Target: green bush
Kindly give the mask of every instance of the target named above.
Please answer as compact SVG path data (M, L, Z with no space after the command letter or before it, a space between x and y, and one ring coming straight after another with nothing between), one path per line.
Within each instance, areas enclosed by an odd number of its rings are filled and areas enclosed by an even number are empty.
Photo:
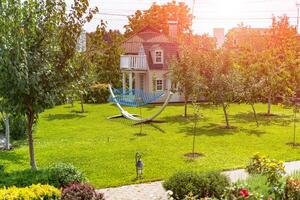
M26 170L9 172L0 172L0 187L11 187L9 186L24 187L29 186L33 184L48 184L53 185L49 183L49 171L46 169L40 169L36 171L30 170L32 169L28 169Z
M26 137L26 124L27 120L25 116L24 115L16 114L10 116L10 135L12 139L17 140L22 139Z
M60 191L54 187L53 186L45 185L37 184L39 185L33 185L29 187L22 188L18 188L14 186L13 187L0 189L0 200L29 200L33 199L39 200L37 199L50 200L56 200L60 199Z
M55 186L58 187L62 187L67 185L71 183L82 183L86 181L86 179L82 172L81 172L76 168L73 165L64 163L59 163L50 167L49 172L49 180L50 184Z
M102 193L96 193L95 188L88 184L84 184L74 183L76 184L71 184L64 188L62 192L61 200L72 200L76 199L85 200L104 200L104 197Z
M110 94L106 86L102 88L89 88L84 96L84 102L87 103L106 103L108 99Z
M10 129L10 137L15 140L17 140L22 139L26 137L26 118L24 115L16 114L12 114L14 115L10 115L9 119ZM4 132L5 130L5 125L2 119L1 120L1 125Z
M194 172L180 172L175 174L166 181L165 181L163 185L166 190L170 190L173 192L172 197L176 199L183 199L187 196L191 194L200 198L210 197L215 198L220 198L224 192L225 188L230 185L229 180L226 176L218 172L214 172L202 173L201 174Z
M269 185L273 185L278 184L285 173L285 169L283 163L284 162L273 160L275 159L270 159L264 156L259 156L261 155L257 154L252 157L252 158L249 165L246 168L249 174L259 174L263 175L267 177L267 181Z
M0 171L0 187L7 187L11 186L24 187L29 186L33 184L48 184L56 187L60 187L70 184L68 183L78 182L80 183L86 180L85 176L72 165L68 164L61 163L51 166L50 168L42 169L35 171L28 169L28 170L9 172L10 173Z

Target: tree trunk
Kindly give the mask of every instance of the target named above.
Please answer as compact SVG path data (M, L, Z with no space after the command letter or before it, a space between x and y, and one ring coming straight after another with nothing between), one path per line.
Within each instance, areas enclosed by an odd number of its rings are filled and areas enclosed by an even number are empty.
M271 113L271 95L269 95L268 98L268 108L267 115L269 116Z
M294 120L293 118L294 123L294 127L293 142L293 146L296 146L296 118L297 120L296 112L296 108L294 108Z
M10 131L9 120L9 116L7 113L5 116L5 136L6 140L5 145L5 149L9 150L10 148Z
M229 105L225 105L224 101L222 104L222 105L225 118L226 124L226 128L230 128L228 116L227 111L227 106Z
M257 118L257 114L255 109L254 104L251 104L251 105L253 112L256 123L257 127L259 127L258 119Z
M27 127L28 139L29 149L30 159L30 163L32 170L36 170L37 169L35 161L34 147L33 140L33 131L34 117L34 113L32 111L28 111L27 114Z
M84 113L84 109L83 100L83 96L84 95L80 94L81 106L81 112Z
M184 117L187 117L187 108L188 98L189 97L185 96L184 101Z
M194 125L194 129L193 140L193 148L192 149L193 157L195 157L195 143L196 135L197 121L197 117L196 117Z

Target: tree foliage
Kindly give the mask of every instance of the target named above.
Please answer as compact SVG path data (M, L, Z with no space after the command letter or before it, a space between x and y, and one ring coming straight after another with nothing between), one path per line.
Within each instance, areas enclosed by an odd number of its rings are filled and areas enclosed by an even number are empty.
M32 130L33 124L37 121L39 113L54 103L56 98L61 95L63 90L71 78L70 73L69 60L74 56L77 39L84 23L92 18L92 15L95 10L90 10L88 14L84 17L89 5L87 0L75 0L70 11L67 12L65 1L61 0L52 1L46 0L12 0L1 0L0 17L0 58L0 95L5 99L9 106L13 107L16 112L27 116L27 129L30 157L30 162L32 169L36 169L36 165L34 157L33 139Z
M180 33L191 32L192 15L190 14L190 10L187 5L183 2L176 3L178 2L173 1L163 5L159 5L155 3L147 10L143 11L137 10L133 16L128 16L129 23L125 27L125 37L133 34L137 31L144 27L149 25L154 27L168 35L169 26L168 25L168 21L178 21L178 32Z

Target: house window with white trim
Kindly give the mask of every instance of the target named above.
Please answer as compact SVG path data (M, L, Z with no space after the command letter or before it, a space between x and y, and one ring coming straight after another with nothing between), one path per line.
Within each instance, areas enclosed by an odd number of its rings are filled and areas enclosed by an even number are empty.
M163 91L163 80L156 80L156 91Z
M154 63L157 64L162 64L163 62L163 50L155 50L155 58Z

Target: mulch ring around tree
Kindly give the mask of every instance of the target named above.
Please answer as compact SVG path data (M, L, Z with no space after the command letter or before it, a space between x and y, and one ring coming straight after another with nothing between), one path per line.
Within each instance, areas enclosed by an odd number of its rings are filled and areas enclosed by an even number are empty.
M289 142L287 143L286 144L286 145L294 147L299 147L300 145L300 143Z
M185 157L190 158L195 158L204 157L205 155L201 153L195 153L197 152L193 153L188 153L184 154Z

